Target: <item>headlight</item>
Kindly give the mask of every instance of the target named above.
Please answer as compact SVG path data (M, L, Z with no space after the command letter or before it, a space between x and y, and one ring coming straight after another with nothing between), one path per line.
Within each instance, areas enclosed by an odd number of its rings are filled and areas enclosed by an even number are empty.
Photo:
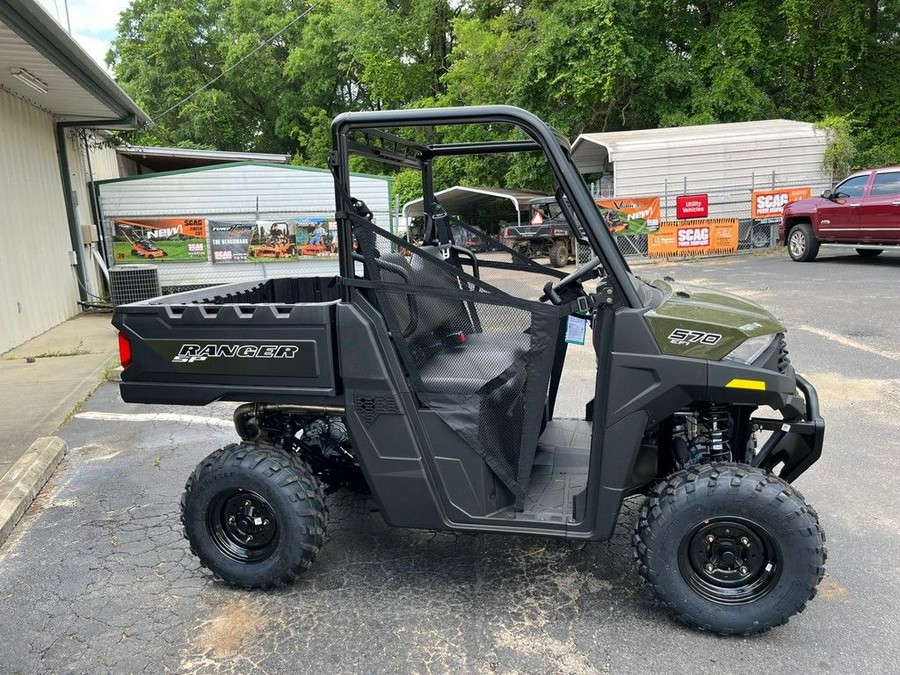
M778 334L771 334L769 335L759 336L748 339L723 358L729 360L745 364L750 364L756 361L771 345L776 338Z

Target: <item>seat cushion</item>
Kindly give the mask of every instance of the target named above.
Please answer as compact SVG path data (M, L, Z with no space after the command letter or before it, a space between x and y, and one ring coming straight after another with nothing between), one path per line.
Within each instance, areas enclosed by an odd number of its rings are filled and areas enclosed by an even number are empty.
M516 360L524 357L530 346L530 335L525 333L497 332L499 333L480 333L468 335L465 343L457 348L447 348L431 357L420 370L420 377L426 391L440 393L474 394L486 384L509 368Z

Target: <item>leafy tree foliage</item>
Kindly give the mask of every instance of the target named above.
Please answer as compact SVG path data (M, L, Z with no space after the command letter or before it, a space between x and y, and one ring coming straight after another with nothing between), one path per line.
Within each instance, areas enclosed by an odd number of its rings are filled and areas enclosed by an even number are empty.
M900 162L900 139L896 121L900 116L900 0L469 0L360 0L354 3L320 0L312 9L302 0L134 0L120 18L118 36L107 58L119 82L154 118L156 126L137 135L138 142L290 153L298 164L324 165L330 144L329 121L342 111L444 105L510 103L530 109L571 138L580 132L764 119L779 117L820 122L842 141L838 167ZM512 162L495 157L446 159L436 169L436 189L459 183L546 188L547 177L536 159L521 155ZM416 196L415 182L401 172L394 187L404 200ZM441 130L446 141L470 138L471 129ZM494 138L510 137L503 127L491 130Z

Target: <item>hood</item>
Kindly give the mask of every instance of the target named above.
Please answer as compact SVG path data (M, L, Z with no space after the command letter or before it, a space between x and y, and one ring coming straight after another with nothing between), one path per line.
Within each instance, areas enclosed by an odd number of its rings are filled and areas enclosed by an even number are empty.
M783 214L786 214L791 211L796 210L803 213L809 213L815 211L822 203L829 203L829 201L821 197L813 197L809 198L790 202L784 206Z
M662 353L666 354L713 360L719 360L749 338L786 332L784 326L768 311L754 303L731 294L702 287L656 280L651 285L663 292L664 297L662 303L645 313L645 318Z

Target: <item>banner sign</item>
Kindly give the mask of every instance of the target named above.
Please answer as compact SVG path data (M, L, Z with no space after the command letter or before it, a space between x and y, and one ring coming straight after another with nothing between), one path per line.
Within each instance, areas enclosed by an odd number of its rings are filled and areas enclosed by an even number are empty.
M596 200L597 205L603 214L611 232L614 236L645 235L659 229L660 221L660 198L656 197L626 198L619 198Z
M210 221L212 261L216 263L255 262L295 262L306 257L335 256L337 252L336 235L336 223L327 217L297 217L285 220L224 221Z
M236 222L211 220L208 222L210 233L210 244L212 263L229 263L246 262L248 258L250 242L256 226L256 221L246 221Z
M774 218L780 217L786 204L811 197L811 187L793 187L768 190L753 190L751 198L751 215L753 219Z
M738 247L738 219L697 219L674 222L663 222L657 232L648 235L648 256L653 257L660 257L676 255L718 254L735 253Z
M207 259L207 231L205 218L195 217L183 218L134 218L113 220L114 229L113 244L114 255L116 263L131 262L187 262Z
M677 219L699 218L704 218L708 217L708 194L698 194L696 195L687 195L677 196L676 201L676 215Z
M338 248L337 239L337 224L332 217L299 217L294 220L298 255L302 257L333 257L337 255Z

